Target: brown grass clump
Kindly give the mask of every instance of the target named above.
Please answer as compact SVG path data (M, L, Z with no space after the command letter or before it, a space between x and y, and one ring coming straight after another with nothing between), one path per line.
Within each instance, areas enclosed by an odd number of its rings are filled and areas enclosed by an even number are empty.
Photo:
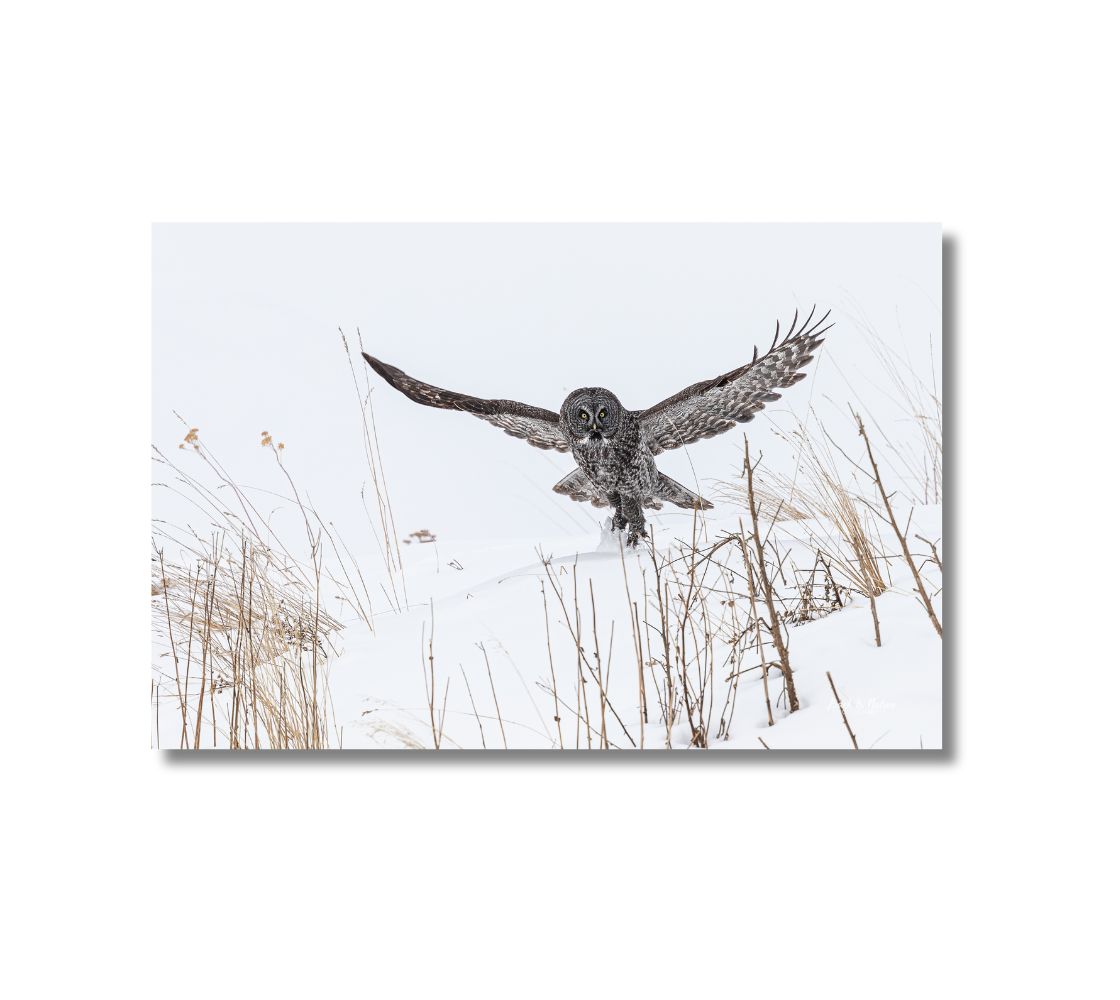
M155 620L165 649L161 659L171 663L181 725L176 744L181 750L209 747L323 749L333 745L328 679L329 659L334 653L332 642L343 626L321 608L320 589L307 590L274 553L246 536L237 539L214 534L209 549L194 551L194 562L167 563L162 547L153 551L153 571L159 574L153 588ZM161 682L170 681L168 666L161 668Z
M202 464L197 475L154 448L152 460L169 474L170 481L156 484L191 502L211 528L207 536L158 521L153 528L151 589L154 635L159 663L154 698L173 697L181 723L174 745L180 748L329 748L341 737L334 731L327 680L336 638L343 628L338 613L347 607L373 629L372 601L358 563L299 491L281 459L283 446L263 431L260 445L271 450L302 522L306 544L298 553L273 530L270 520L202 442L198 428L190 428L180 446ZM339 607L330 612L325 606L327 591Z
M753 485L760 518L771 523L786 519L797 520L810 546L823 557L831 579L870 598L886 591L884 548L876 517L851 476L842 477L819 423L815 436L800 421L792 433L779 435L801 455L795 479L771 471L756 476ZM748 476L745 456L743 479L722 484L721 493L727 499L748 506ZM744 435L744 457L748 451Z
M285 445L268 430L260 431L259 446L270 451L289 494L280 498L299 513L303 543L272 530L272 511L261 510L252 498L262 493L242 488L203 442L198 428L183 423L188 429L177 449L188 455L177 463L155 447L152 460L168 479L155 485L187 501L207 526L202 535L189 526L153 523L151 593L157 665L151 693L156 707L156 745L161 747L160 705L175 704L180 723L173 747L325 748L338 745L342 735L334 729L327 678L344 610L374 630L374 602L360 564L336 532L301 493L284 463ZM361 365L364 391L342 335L362 416L363 442L372 483L373 515L364 487L361 496L387 571L377 586L391 608L401 612L408 604L398 538L377 438L366 365ZM434 542L434 535L423 531L417 541Z

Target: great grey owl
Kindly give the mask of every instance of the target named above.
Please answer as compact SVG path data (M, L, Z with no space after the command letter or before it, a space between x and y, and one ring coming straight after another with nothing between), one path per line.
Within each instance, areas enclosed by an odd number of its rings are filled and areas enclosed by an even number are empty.
M779 323L770 350L760 358L756 346L751 362L716 378L695 384L645 410L627 410L613 393L602 387L579 388L568 395L558 413L509 400L479 398L427 384L363 352L365 359L388 383L414 401L429 406L468 412L539 448L571 453L579 466L552 488L576 501L588 501L595 507L613 507L613 530L628 530L627 543L634 547L645 534L643 507L659 509L665 501L686 509L710 509L713 505L658 470L653 456L713 436L749 420L768 403L780 398L775 389L790 387L806 376L798 370L806 366L822 343L830 310L814 322L815 308L798 328L797 313L783 340Z

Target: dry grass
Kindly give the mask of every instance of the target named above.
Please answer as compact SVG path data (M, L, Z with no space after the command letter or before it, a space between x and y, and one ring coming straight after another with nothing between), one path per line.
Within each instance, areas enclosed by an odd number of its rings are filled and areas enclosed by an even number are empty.
M884 380L875 405L868 405L852 387L852 399L867 416L867 421L883 446L883 465L891 480L902 493L914 503L940 503L943 498L943 405L934 362L934 339L930 338L928 359L916 362L889 345L883 336L866 320L856 315L850 320L864 336L868 345L878 361ZM891 433L896 424L904 428L905 433Z
M764 521L795 520L812 548L816 550L831 581L870 597L878 596L888 588L883 543L877 520L853 473L843 474L837 464L836 452L818 421L812 429L799 422L793 431L779 435L801 458L794 478L763 470L754 485L760 516ZM722 498L748 507L746 466L748 450L744 435L744 473L741 480L720 484Z
M157 692L172 680L166 664L171 663L181 726L173 746L186 750L207 747L316 749L330 747L334 738L328 683L332 641L342 626L321 608L320 572L313 568L314 585L308 589L294 579L289 566L246 535L238 539L215 534L208 549L195 551L193 563L168 563L161 548L153 552L153 604L164 650Z
M778 713L798 710L788 631L808 602L808 619L821 617L838 607L823 586L808 596L793 585L777 584L781 554L762 534L762 525L706 540L698 513L690 537L665 548L651 547L642 579L631 581L632 566L619 551L637 676L637 705L618 706L610 685L614 622L603 654L605 623L600 620L591 582L581 584L578 564L558 564L540 554L546 586L542 588L550 682L539 684L555 705L556 747L604 749L686 746L703 749L730 737L739 697L739 680L758 670L771 725ZM562 637L557 652L555 635L547 626L558 623ZM775 695L771 698L770 671L776 675ZM556 667L573 661L571 672Z
M746 472L748 509L750 513L752 529L751 534L756 560L754 568L767 609L770 628L770 639L778 657L778 662L786 687L786 692L791 713L800 709L786 643L782 636L781 622L777 612L774 597L773 576L767 565L763 540L760 534L758 511L754 490L754 468L749 457L749 443L745 443L746 458L744 463ZM740 528L739 540L744 552L744 561L749 563L746 548L746 541Z
M848 720L847 715L831 674L830 670L826 675L831 689L840 712L843 723L850 739L854 750L859 750L857 738L852 730Z
M371 482L373 503L376 510L376 525L370 511L370 499L363 487L362 494L363 506L369 523L377 542L389 587L381 586L384 595L398 612L404 610L408 603L407 590L396 523L383 464L372 402L372 390L368 365L360 362L356 369L345 334L339 329L340 335L347 358L360 411L364 453ZM425 537L412 533L420 541L435 541L426 528L422 533ZM364 350L360 329L357 333L359 352Z
M347 548L300 493L283 462L284 444L261 432L260 446L270 450L304 532L298 552L281 538L248 491L238 485L202 441L197 428L190 428L179 448L186 454L177 461L155 448L152 461L169 478L157 485L188 501L210 529L207 535L158 520L153 526L152 585L153 626L158 662L154 699L173 698L180 728L173 742L158 735L156 745L183 748L320 749L338 745L329 692L329 667L346 610L373 628L372 600L360 567Z
M342 337L362 418L363 444L372 487L362 490L363 506L381 555L385 573L368 582L363 568L330 522L323 519L297 486L284 461L285 444L267 431L260 432L259 445L271 453L281 486L279 492L244 489L203 442L198 428L189 426L176 454L153 449L153 463L164 480L154 484L186 502L204 528L154 521L151 594L157 663L152 695L156 711L156 745L183 748L326 748L339 745L342 734L335 729L328 684L330 663L344 618L356 618L373 632L378 590L389 608L401 612L408 603L397 532L377 436L366 365L354 366L346 338ZM262 496L297 515L298 530L274 530L274 510L258 506ZM167 731L166 705L174 704L179 723L173 741Z
M581 747L605 749L620 746L616 739L623 739L630 748L638 746L609 697L610 652L605 669L602 659L598 618L593 586L588 580L587 603L581 608L578 566L578 558L572 568L570 601L559 572L541 552L540 557L545 575L563 617L563 623L572 642L575 665L575 726L572 743L577 750ZM547 627L548 599L542 588L546 619L546 637L553 685L551 692L556 707L563 703L556 685L555 667L552 661L551 635ZM591 611L591 634L586 636L583 629L585 610L589 604ZM593 709L589 693L588 676L595 685L594 699L597 710ZM612 724L623 734L613 740L607 733ZM558 708L556 718L561 748L564 744ZM607 649L613 652L613 634Z
M890 497L885 489L869 436L861 419L856 417L860 435L864 440L873 476L881 498L886 517L898 540L904 559L912 574L919 597L938 636L942 637L942 627L927 590L921 573L910 551L907 533L899 526ZM939 571L942 567L935 546L931 546ZM876 619L876 634L878 640L878 624Z
M893 466L902 473L897 477L910 486L910 497L914 502L939 503L943 500L943 406L932 363L933 344L930 342L930 371L928 380L905 359L887 345L881 337L870 331L870 341L892 386L894 398L901 409L904 419L916 424L919 432L917 445L900 445L895 443L906 438L886 432L876 425L888 450L894 457Z
M766 521L795 521L833 583L858 592L872 601L892 585L890 566L893 555L881 529L891 524L882 473L872 462L872 468L850 454L812 408L806 421L795 421L790 429L775 428L779 438L798 459L792 477L765 471L753 484L760 518ZM930 374L925 377L866 324L863 330L885 376L893 422L903 424L903 433L888 434L872 416L866 422L877 430L882 453L880 460L898 493L916 503L939 503L943 496L942 406L931 357ZM722 497L746 506L747 451L744 438L744 470L739 480L720 484ZM860 432L854 447L867 440L862 420L849 410L842 424L832 423L833 428L847 426L849 414ZM941 567L935 544L925 542L939 571ZM905 531L900 537L894 524L888 534L907 547Z

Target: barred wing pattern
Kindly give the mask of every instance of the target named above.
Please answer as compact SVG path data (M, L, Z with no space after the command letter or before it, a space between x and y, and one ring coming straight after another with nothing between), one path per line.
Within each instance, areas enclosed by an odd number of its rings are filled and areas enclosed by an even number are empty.
M600 508L606 508L613 505L604 497L601 491L596 489L582 469L577 468L553 487L554 492L568 496L575 502L590 502L593 507ZM661 510L663 506L659 497L645 497L642 502L643 507ZM712 506L703 501L705 505L700 509L708 509Z
M558 493L569 496L574 502L590 502L594 507L603 508L611 506L600 491L594 487L583 470L578 468L570 473L554 486L553 490Z
M415 402L429 406L466 412L478 417L500 428L510 435L524 440L534 447L568 452L571 446L561 431L558 413L510 400L488 400L440 388L414 379L402 371L363 352L363 356L372 368L393 387Z
M806 376L799 370L808 364L823 341L823 335L832 325L822 326L830 315L831 309L813 323L815 307L799 328L797 313L784 339L778 340L782 332L778 323L773 344L767 353L760 358L756 347L750 363L716 378L695 384L641 412L639 418L647 444L654 455L689 444L702 438L710 438L750 419L767 404L781 397L774 389L790 387Z

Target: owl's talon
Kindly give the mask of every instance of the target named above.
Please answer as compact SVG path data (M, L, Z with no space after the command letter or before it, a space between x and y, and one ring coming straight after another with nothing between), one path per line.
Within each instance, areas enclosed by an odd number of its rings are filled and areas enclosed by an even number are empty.
M627 541L628 546L636 548L640 539L648 539L649 536L644 527L632 526L628 534Z

